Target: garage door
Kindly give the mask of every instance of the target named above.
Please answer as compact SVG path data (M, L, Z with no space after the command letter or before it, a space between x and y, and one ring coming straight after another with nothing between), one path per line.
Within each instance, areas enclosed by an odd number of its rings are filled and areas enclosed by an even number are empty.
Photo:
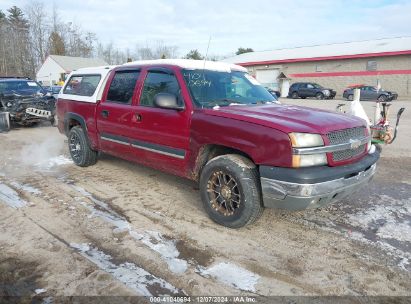
M271 69L269 70L257 70L256 73L256 79L264 86L269 87L273 89L278 90L278 77L280 72L279 69Z

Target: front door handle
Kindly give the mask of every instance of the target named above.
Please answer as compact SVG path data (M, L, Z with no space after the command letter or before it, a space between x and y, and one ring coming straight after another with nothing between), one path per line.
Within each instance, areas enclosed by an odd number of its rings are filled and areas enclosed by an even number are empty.
M109 115L109 111L105 110L102 110L101 113L102 117L107 118Z
M135 116L137 122L141 122L142 120L142 115L138 113L136 113Z

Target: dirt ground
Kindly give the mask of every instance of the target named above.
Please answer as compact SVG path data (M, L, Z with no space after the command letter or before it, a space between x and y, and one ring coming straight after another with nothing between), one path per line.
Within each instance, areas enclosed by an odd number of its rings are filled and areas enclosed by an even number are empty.
M289 296L310 295L366 295L411 296L411 166L410 147L403 143L411 130L410 115L406 112L398 146L385 147L376 176L369 186L346 200L322 209L291 213L267 209L256 224L237 230L227 229L212 222L203 211L196 185L192 182L106 155L101 155L97 164L87 168L75 167L68 157L65 140L54 127L47 126L13 130L0 136L0 296L13 295L35 296L47 299L58 296L89 295L155 296L162 295L285 295ZM330 107L337 101L303 101L313 106Z

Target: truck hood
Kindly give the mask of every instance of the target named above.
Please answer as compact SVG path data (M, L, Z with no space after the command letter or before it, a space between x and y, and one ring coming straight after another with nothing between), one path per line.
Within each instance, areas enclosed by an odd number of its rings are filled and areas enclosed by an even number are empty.
M331 131L360 126L366 126L366 122L362 119L351 115L306 107L278 104L272 105L264 105L248 106L236 105L232 106L218 107L211 109L202 109L207 115L218 116L252 123L276 129L286 133L296 132L326 134Z

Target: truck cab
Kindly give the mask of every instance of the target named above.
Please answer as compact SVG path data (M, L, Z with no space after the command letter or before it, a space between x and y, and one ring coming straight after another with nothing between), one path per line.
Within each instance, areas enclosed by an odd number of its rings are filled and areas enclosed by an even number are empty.
M80 166L89 166L96 163L99 151L148 166L198 182L204 209L213 220L228 227L237 228L254 222L261 214L264 207L283 208L293 210L319 207L342 199L368 182L374 174L379 154L371 147L369 131L365 121L353 116L301 107L282 105L242 67L226 63L194 60L154 60L133 62L123 65L81 69L70 74L58 98L57 109L59 130L68 136L69 151L74 162Z

